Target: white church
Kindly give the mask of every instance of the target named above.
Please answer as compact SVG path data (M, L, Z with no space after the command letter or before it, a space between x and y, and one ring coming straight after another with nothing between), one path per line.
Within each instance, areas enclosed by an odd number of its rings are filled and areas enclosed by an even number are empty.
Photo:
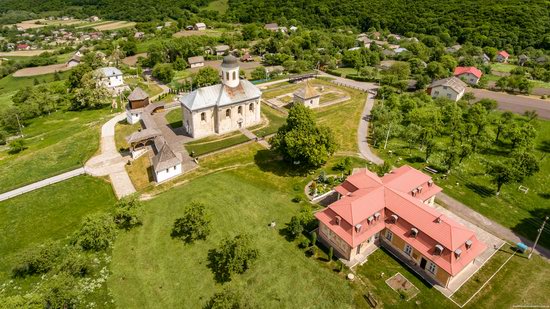
M194 138L200 138L216 134L222 134L256 125L261 122L260 105L261 92L258 87L246 80L240 80L239 75L239 63L236 57L229 55L224 57L221 67L221 84L199 88L180 98L180 103L182 107L184 128L189 135Z

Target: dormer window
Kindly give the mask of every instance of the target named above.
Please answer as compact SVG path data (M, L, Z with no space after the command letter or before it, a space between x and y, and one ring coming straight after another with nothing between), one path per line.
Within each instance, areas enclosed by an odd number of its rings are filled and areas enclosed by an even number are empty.
M424 187L420 186L417 188L418 193L421 193L423 188Z
M472 240L467 240L465 244L467 250L469 250L472 246L473 243Z
M336 216L335 219L335 221L336 225L340 225L341 219L341 217L340 216Z
M411 229L410 233L411 237L416 238L416 237L418 234L418 229L414 228L411 228Z
M377 211L374 215L374 217L377 221L380 217L382 215L378 212Z
M394 223L396 223L398 219L398 216L394 214L392 215L391 216L393 224Z
M443 246L439 244L438 243L435 247L435 251L434 254L437 255L441 255L443 251Z
M462 251L461 249L456 249L454 252L456 260L457 259L459 259L461 255Z
M433 181L431 178L428 182L428 187L432 187L434 182Z
M355 227L355 231L358 233L360 233L362 228L362 225L360 224L356 224Z
M371 216L367 218L368 223L371 224L374 219L374 218L375 217Z
M441 224L441 217L437 217L435 221L435 222L439 224L440 222Z
M416 195L418 192L418 188L416 188L411 191L412 196L416 196Z

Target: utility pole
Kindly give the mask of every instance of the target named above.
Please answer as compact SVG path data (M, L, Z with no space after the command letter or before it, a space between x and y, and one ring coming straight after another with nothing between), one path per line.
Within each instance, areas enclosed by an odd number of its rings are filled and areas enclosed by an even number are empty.
M539 232L536 239L534 244L528 257L528 259L530 259L533 253L542 233L546 223L549 219L549 218L547 215L544 220L540 229L538 230Z

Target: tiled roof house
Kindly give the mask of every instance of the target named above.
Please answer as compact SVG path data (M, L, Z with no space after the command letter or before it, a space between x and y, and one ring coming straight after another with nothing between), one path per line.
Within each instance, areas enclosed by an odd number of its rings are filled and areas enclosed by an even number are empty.
M339 195L339 199L315 215L319 222L319 235L322 242L331 247L344 259L351 260L364 253L374 246L381 245L397 251L424 270L431 278L444 287L479 255L487 248L478 240L474 232L433 208L434 198L442 189L435 184L429 176L409 166L405 165L381 177L365 169L361 169L347 178L345 182L335 188Z

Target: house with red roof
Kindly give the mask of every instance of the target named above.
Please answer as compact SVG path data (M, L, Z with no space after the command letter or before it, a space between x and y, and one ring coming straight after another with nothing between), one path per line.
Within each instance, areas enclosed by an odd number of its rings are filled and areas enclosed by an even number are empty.
M470 67L460 67L460 66L455 68L454 72L454 76L461 79L463 81L470 84L474 85L478 84L479 81L482 75L482 74L481 70L477 69L478 68L472 66Z
M392 171L381 178L367 169L360 169L347 178L345 182L335 188L339 199L315 215L319 222L319 239L326 245L333 248L337 255L347 260L356 260L364 257L365 252L372 252L377 246L382 246L393 252L398 252L401 259L420 270L431 280L444 287L448 286L452 279L469 265L486 249L486 245L479 241L474 232L450 218L440 213L433 206L435 195L443 190L433 182L431 177L409 166L405 165Z
M30 50L30 46L27 44L18 44L16 47L17 50Z
M504 50L498 52L495 58L496 61L502 63L507 63L510 55Z

